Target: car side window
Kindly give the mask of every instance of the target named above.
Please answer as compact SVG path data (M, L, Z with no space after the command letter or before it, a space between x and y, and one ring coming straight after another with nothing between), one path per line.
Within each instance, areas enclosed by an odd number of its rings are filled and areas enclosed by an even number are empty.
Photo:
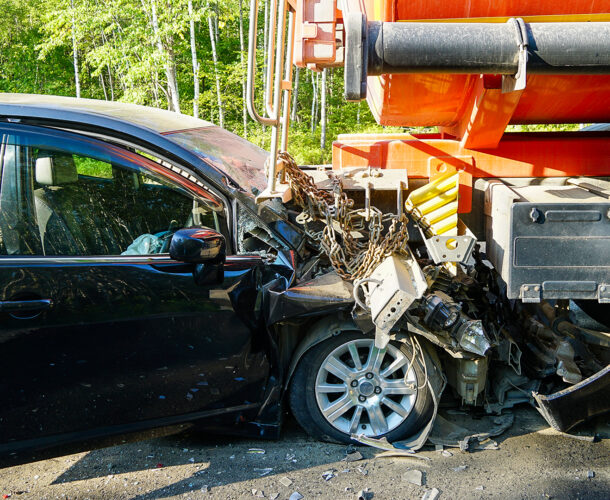
M86 147L94 141L85 143L58 141L53 144L30 137L25 141L17 141L21 159L16 169L30 181L24 181L31 189L33 213L23 216L30 221L30 236L24 233L21 239L29 239L36 243L27 245L25 241L11 252L7 247L2 253L15 255L84 256L146 255L167 253L172 234L178 229L195 225L205 226L226 233L226 217L221 203L209 203L163 175L150 169L151 161L132 152L119 150L113 146L104 151L104 144L97 143L97 148ZM27 186L19 190L27 197Z

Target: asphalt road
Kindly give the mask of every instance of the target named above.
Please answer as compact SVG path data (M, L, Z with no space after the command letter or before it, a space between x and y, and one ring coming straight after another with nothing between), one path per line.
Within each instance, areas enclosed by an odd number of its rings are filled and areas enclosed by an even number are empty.
M287 499L296 491L305 498L356 499L359 491L368 488L375 499L420 499L428 490L439 489L439 499L475 499L479 498L526 499L610 499L610 414L578 430L583 434L599 433L606 438L594 443L573 439L552 431L531 407L517 409L515 422L510 430L495 439L500 449L465 453L452 449L447 453L429 449L418 454L431 460L379 457L381 451L367 447L359 447L363 460L345 462L347 447L317 442L308 437L292 420L288 420L282 439L276 442L249 440L187 433L70 455L24 465L0 469L0 495L13 499L147 499L168 498ZM423 486L413 484L407 479L420 475L412 470L421 471Z

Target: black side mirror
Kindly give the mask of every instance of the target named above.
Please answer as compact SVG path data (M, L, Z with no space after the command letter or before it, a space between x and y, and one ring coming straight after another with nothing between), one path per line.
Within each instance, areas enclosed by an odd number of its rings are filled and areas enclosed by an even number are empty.
M226 243L223 235L209 228L196 226L176 231L172 237L169 250L170 255L172 259L188 263L196 264L193 274L196 283L200 285L207 285L221 283L224 278L224 264L226 257Z

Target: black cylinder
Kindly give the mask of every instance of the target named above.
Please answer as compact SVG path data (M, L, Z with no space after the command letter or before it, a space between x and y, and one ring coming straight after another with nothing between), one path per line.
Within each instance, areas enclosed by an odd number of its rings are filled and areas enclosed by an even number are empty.
M369 22L366 29L367 57L367 75L404 73L516 74L518 69L520 36L515 23L479 23ZM610 74L610 22L568 22L563 23L535 23L525 24L528 52L527 73L568 74Z

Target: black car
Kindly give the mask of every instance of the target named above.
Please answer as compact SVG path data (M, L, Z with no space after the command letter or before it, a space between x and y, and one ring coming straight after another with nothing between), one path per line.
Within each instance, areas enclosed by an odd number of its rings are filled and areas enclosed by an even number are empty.
M254 195L265 187L264 164L267 153L250 143L207 122L174 113L134 105L56 97L0 94L0 349L3 364L0 385L0 455L17 459L72 443L89 446L109 437L192 423L224 432L276 438L280 432L285 394L296 417L307 431L322 439L348 442L351 433L395 439L427 422L432 402L426 388L421 386L422 366L413 360L408 345L391 344L383 352L374 347L374 338L357 330L349 313L353 304L351 285L331 273L314 277L301 230L278 201L256 205Z

